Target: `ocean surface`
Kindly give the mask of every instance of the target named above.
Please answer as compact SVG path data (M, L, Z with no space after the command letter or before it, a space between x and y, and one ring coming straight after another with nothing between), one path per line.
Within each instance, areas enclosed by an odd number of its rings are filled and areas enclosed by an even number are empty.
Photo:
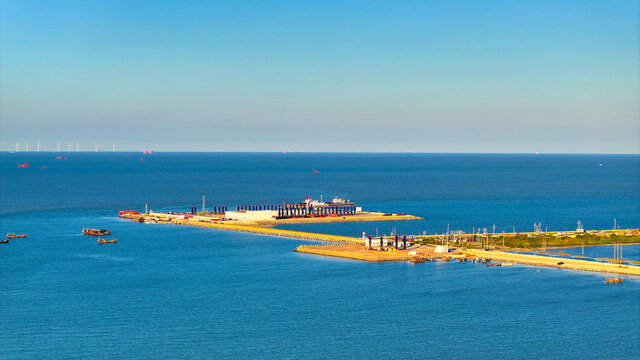
M0 232L29 233L29 237L0 244L0 359L114 359L275 358L280 359L385 358L640 359L640 279L625 277L622 284L606 284L604 274L524 266L490 268L470 263L370 263L300 254L290 251L305 241L200 228L135 223L117 218L120 209L188 211L191 206L214 205L263 204L303 201L304 197L347 198L368 210L419 215L423 221L299 225L286 228L359 236L365 233L443 233L449 228L469 232L475 229L532 231L534 221L551 230L574 230L579 219L587 229L619 228L640 228L640 155L313 154L307 153L4 153L0 153ZM95 238L81 235L82 227L109 228L118 244L98 245ZM585 247L585 256L602 257L614 254L610 246ZM624 256L638 261L639 245L624 246ZM580 256L582 248L570 248L569 252ZM17 168L26 161L30 168Z

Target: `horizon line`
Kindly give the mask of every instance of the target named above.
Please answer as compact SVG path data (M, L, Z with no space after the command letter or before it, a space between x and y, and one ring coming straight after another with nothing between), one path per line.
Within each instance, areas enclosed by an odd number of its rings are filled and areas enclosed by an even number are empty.
M55 154L90 153L115 154L118 153L142 153L146 155L152 155L155 153L182 153L205 154L209 153L218 154L280 154L284 155L291 154L428 154L432 155L439 154L481 155L640 155L640 152L636 153L589 153L567 152L428 152L406 151L293 151L251 151L247 150L243 151L223 151L219 150L209 151L202 151L180 150L174 151L158 150L154 150L150 153L145 153L146 150L89 151L67 151L45 150L36 151L32 150L27 151L23 150L18 151L8 150L0 150L0 153L16 154L19 153L51 153Z

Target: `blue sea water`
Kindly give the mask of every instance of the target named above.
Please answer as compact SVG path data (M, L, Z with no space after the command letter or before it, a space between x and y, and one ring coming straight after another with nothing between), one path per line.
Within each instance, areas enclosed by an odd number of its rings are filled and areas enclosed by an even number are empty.
M477 227L530 231L536 221L553 230L571 230L580 219L586 228L613 228L613 218L621 228L640 228L640 155L476 155L454 154L328 154L108 153L2 153L0 160L0 232L28 233L30 237L0 244L0 359L51 358L59 359L168 358L509 358L640 359L640 280L626 276L622 284L605 284L603 274L521 266L489 268L468 263L370 263L300 254L290 251L305 241L199 228L135 223L117 218L118 210L127 209L184 210L200 205L204 194L209 205L261 204L300 201L305 195L348 198L369 210L415 214L426 220L406 222L315 224L290 228L358 236L363 232L398 233L446 232L447 225L468 232ZM110 228L118 244L101 246L79 232L84 227ZM623 254L639 254L638 245L626 246ZM608 257L608 247L586 249ZM16 166L25 161L31 165L26 170Z

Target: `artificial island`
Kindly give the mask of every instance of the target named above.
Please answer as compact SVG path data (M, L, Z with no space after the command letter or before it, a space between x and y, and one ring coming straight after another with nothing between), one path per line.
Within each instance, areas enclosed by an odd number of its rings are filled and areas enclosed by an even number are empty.
M640 243L640 229L593 230L585 231L579 222L576 231L550 232L537 228L535 232L513 233L480 233L466 234L461 232L437 234L375 236L363 234L359 237L355 237L278 229L273 226L288 224L377 221L421 220L421 217L400 213L367 212L349 200L335 198L329 202L313 200L307 197L302 203L292 203L249 205L238 205L230 211L228 206L213 206L206 211L203 203L202 212L192 206L190 212L120 211L120 217L146 223L185 225L300 239L322 242L316 245L300 245L294 251L310 254L377 262L386 261L407 261L416 263L427 261L471 261L484 263L488 266L506 266L514 263L539 266L640 276L640 262L625 260L621 257L623 244ZM592 245L616 244L617 253L614 257L593 259L561 252L546 251L551 247L591 246Z

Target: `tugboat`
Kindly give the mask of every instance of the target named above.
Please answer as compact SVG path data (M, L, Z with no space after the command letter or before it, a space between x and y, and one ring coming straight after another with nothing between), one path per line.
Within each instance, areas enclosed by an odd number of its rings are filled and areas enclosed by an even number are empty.
M606 282L609 283L619 283L623 282L623 279L618 277L616 278L606 278Z
M108 240L104 239L103 239L99 237L97 240L98 245L99 244L116 243L117 243L117 239Z
M27 234L23 234L17 235L12 233L8 233L6 237L9 239L16 238L26 238L27 236Z
M82 232L85 235L99 236L110 235L111 233L111 231L106 229L93 229L83 228Z

